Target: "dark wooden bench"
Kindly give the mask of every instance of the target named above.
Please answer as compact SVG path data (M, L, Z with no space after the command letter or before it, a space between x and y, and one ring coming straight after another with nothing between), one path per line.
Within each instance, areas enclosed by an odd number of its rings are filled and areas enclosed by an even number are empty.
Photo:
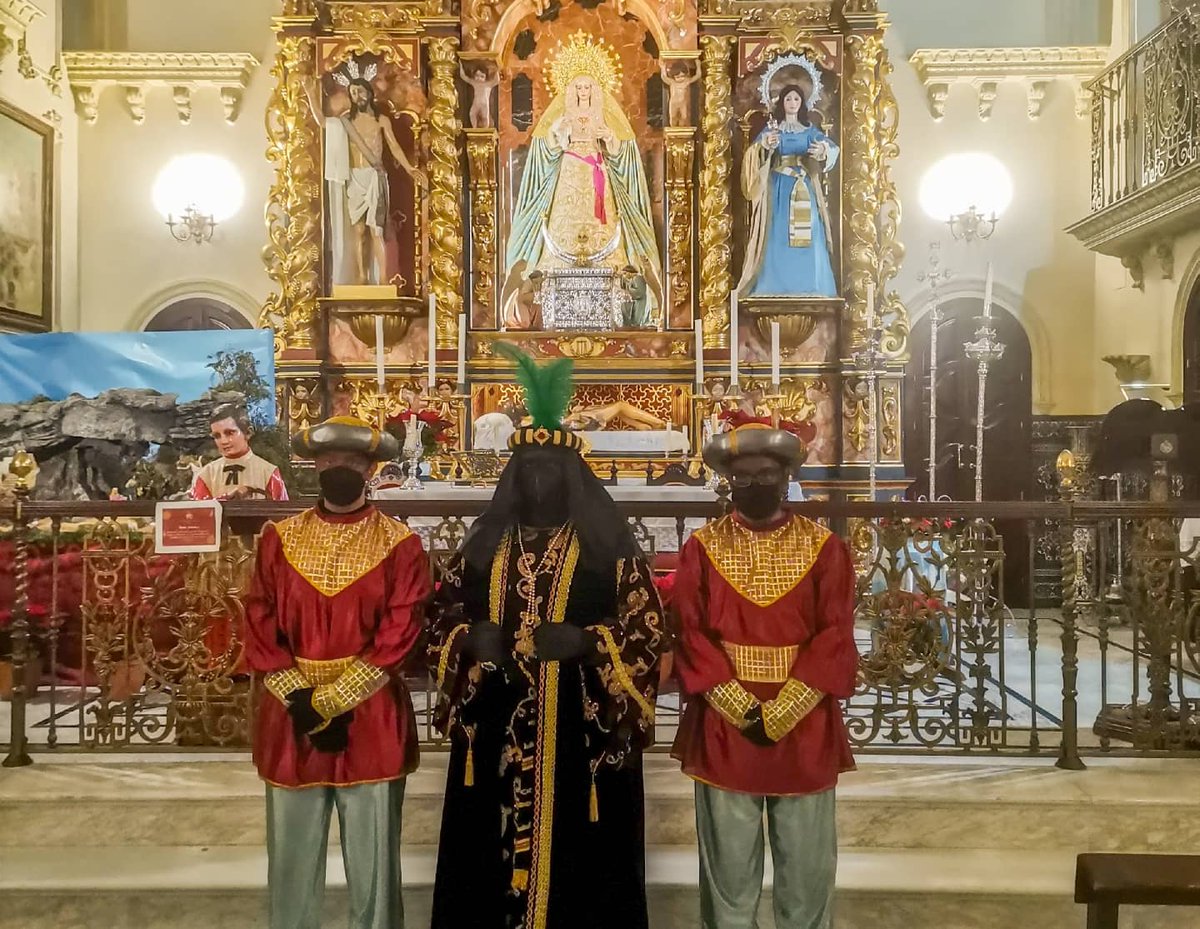
M1122 854L1080 854L1077 859L1075 903L1087 905L1087 929L1118 929L1119 909L1121 905L1177 906L1200 906L1200 855Z

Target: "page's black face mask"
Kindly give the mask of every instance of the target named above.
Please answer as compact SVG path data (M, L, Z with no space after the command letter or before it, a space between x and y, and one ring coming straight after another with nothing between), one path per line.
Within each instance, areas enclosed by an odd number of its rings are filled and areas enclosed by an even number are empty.
M518 492L520 496L519 517L522 524L541 527L561 525L568 521L568 491L561 456L535 449L531 449L522 453L517 479Z
M335 506L344 507L355 503L363 494L365 487L365 477L361 472L346 466L335 466L320 471L318 476L322 499Z
M779 510L781 503L786 495L786 484L782 482L774 482L769 484L754 483L743 487L733 486L731 492L732 502L737 511L751 521L759 522L770 518Z

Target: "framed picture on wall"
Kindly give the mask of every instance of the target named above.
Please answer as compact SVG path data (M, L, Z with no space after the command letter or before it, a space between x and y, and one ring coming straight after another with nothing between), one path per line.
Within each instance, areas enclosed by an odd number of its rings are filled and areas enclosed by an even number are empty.
M53 165L54 137L52 127L0 101L0 327L46 332L52 325L53 282Z

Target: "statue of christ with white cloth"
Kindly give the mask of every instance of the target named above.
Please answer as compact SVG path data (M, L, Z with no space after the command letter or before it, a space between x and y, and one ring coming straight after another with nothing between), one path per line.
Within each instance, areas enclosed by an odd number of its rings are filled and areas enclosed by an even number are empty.
M324 117L316 86L306 87L314 116L324 127L325 157L324 178L327 183L332 261L331 284L386 284L385 230L389 212L388 180L384 157L385 146L400 167L423 189L428 185L427 175L411 163L396 137L390 118L378 110L373 82L378 70L374 63L360 70L357 63L352 60L332 74L336 82L347 89L349 108L337 115Z

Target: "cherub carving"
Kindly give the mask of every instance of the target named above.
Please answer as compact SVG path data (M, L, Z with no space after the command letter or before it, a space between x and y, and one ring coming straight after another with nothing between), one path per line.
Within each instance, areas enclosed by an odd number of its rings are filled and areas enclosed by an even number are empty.
M681 67L672 68L671 63L663 62L661 69L661 76L669 91L668 113L670 125L674 127L687 126L690 121L690 96L688 88L699 79L698 69L694 72L686 64Z
M469 118L473 128L490 128L492 124L491 96L493 88L499 84L499 73L490 76L486 68L477 64L472 64L472 69L469 75L464 65L460 65L460 74L465 83L471 86L474 92L472 104L469 111Z

